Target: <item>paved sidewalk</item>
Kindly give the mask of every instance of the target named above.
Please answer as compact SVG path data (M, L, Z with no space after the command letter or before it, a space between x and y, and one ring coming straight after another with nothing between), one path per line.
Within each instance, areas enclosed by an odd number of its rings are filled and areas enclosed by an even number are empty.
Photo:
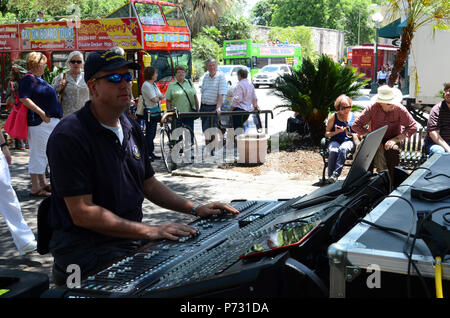
M175 192L191 200L198 202L209 202L214 201L229 202L236 199L259 200L270 200L295 198L311 192L318 188L310 182L303 182L295 175L289 175L273 172L258 176L223 169L213 164L205 164L187 165L176 170L171 174L167 173L161 160L154 162L153 166L156 172L156 177ZM51 270L53 259L50 254L40 255L36 252L26 256L19 256L5 222L1 218L0 225L0 267L5 268L39 272L49 274L51 286ZM12 183L21 204L23 216L35 234L37 233L37 208L42 199L29 197L30 185L30 178L28 174L28 151L18 151L12 150L13 163L10 167ZM144 204L144 222L151 224L159 224L167 222L184 222L188 223L195 219L192 216L165 210L146 200Z

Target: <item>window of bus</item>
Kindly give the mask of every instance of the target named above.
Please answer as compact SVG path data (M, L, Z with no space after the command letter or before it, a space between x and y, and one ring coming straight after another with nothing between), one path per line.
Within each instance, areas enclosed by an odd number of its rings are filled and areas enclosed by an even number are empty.
M225 59L225 61L224 61L226 65L244 65L248 67L249 68L251 68L251 59L249 58L234 58L232 59Z
M286 62L286 58L282 57L278 57L280 58L270 58L270 64L289 64Z
M135 7L140 20L142 24L147 25L165 26L164 18L158 5L156 4L147 3L135 2Z
M286 59L283 57L276 57L266 58L256 57L258 58L254 58L254 67L257 68L261 68L267 65L272 64L286 64Z
M186 69L186 77L187 79L191 79L192 73L192 64L191 53L188 51L172 51L171 53L172 59L174 66L175 67L179 65L183 65Z
M151 58L150 66L152 66L158 69L158 75L157 82L170 82L173 78L173 67L169 52L163 51L147 51Z
M138 95L139 88L138 90L139 77L138 79L139 71L137 70L129 70L133 72L132 90L133 96L138 96ZM128 51L125 51L125 58L128 62L129 61L140 64L139 62L139 58L138 53L137 51L130 50L126 50Z
M255 68L259 68L259 69L269 64L269 58L256 58L254 59L254 63L253 67Z
M59 68L57 69L65 68L67 59L70 52L53 52L51 55L51 66L53 71L55 66Z
M161 7L164 14L167 22L169 26L184 27L188 26L187 25L182 12L180 8L175 6L162 5Z
M107 16L105 17L110 18L118 18L135 17L134 9L133 11L130 7L130 4L127 4L118 9L114 12Z

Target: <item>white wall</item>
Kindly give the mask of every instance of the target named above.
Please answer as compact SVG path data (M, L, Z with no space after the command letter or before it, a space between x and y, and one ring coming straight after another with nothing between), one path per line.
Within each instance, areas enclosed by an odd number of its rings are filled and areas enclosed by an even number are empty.
M314 46L315 51L319 54L326 54L331 57L336 61L338 61L345 56L345 52L344 33L343 31L322 28L310 27L312 31L312 35ZM269 38L270 27L260 26L255 25L251 37L262 41L267 41Z

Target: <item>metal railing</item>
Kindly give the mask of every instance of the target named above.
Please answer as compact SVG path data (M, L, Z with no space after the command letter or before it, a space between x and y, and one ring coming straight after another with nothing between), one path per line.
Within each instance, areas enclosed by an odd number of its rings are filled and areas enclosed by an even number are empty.
M166 120L170 117L183 118L216 118L219 120L221 116L240 116L245 115L254 114L258 115L263 114L264 116L264 128L266 132L268 128L269 115L270 113L271 118L269 119L273 119L273 114L272 110L262 110L260 111L253 111L249 112L245 111L222 111L219 119L216 112L185 112L181 113L177 111L169 111L161 117L161 125L163 125ZM210 121L210 128L216 127L213 125L213 121ZM262 127L262 123L259 117L259 119ZM240 123L243 124L243 122Z

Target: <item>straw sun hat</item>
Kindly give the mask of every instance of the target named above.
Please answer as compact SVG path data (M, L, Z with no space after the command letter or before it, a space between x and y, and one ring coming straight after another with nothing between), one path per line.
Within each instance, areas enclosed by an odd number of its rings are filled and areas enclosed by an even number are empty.
M378 88L378 93L374 96L371 99L372 104L377 103L381 103L392 104L402 106L403 95L401 91L397 88L390 87L387 85L383 85Z

